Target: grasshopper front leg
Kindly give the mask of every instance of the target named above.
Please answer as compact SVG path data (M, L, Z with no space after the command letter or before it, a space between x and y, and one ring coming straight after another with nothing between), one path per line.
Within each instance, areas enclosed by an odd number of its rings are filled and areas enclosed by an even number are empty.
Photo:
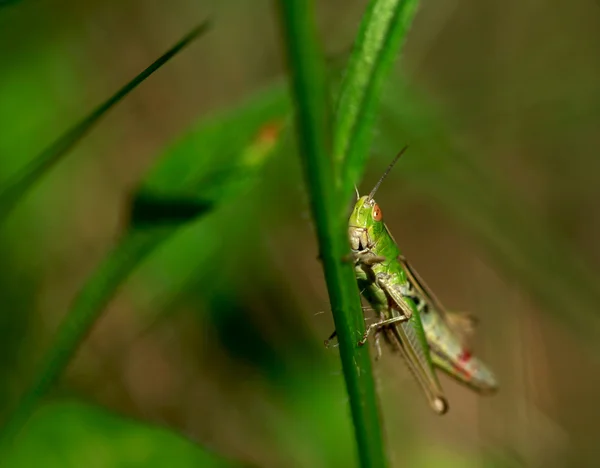
M337 330L334 330L329 337L325 340L324 339L324 344L325 348L329 348L330 347L330 343L334 337L335 338L337 335ZM373 310L372 308L363 306L362 308L363 312L372 312ZM366 317L364 321L368 320Z
M367 341L370 334L374 331L376 331L376 335L385 326L409 320L410 317L406 317L404 314L399 316L388 319L383 320L379 322L369 325L363 336L363 338L358 342L358 346L363 346Z
M367 249L362 251L355 251L350 254L343 256L341 260L344 263L352 263L355 265L361 265L372 266L376 264L382 263L386 261L386 257L376 255Z
M381 339L380 341L382 329L380 328L375 331L374 337L376 353L375 358L376 361L380 359L381 358L383 353L382 354ZM338 334L335 330L330 336L329 338L324 341L325 347L329 349L330 341Z
M324 340L324 342L325 348L329 348L331 340L335 337L337 336L337 330L334 330L331 335L330 335L328 339Z
M406 303L398 297L396 291L391 288L389 276L385 274L377 274L376 281L379 287L387 293L398 307L396 308L401 315L396 316L382 320L369 326L364 334L362 339L358 342L358 346L363 346L366 342L370 334L374 331L378 331L387 326L397 323L408 321L412 316L412 310Z
M380 256L373 253L369 250L364 251L356 253L354 253L353 257L355 265L364 265L368 267L371 267L377 264L383 263L387 260L386 257Z

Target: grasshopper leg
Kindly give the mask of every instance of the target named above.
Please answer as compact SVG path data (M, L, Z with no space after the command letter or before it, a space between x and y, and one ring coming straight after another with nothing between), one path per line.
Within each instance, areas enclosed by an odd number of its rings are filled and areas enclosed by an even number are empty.
M343 256L341 260L344 263L354 263L355 265L362 264L368 266L372 266L376 264L382 263L386 261L386 257L375 255L369 250L358 252L354 252L350 254Z
M361 253L354 253L353 256L355 264L360 264L368 266L372 266L387 261L386 257L375 255L369 251L366 251Z
M330 343L333 338L337 336L337 332L338 331L334 330L331 335L330 335L328 339L324 340L325 349L330 347Z
M324 340L324 346L329 349L331 340L337 336L337 330L334 330L328 338L329 339ZM363 311L373 311L373 308L362 306ZM369 319L365 318L365 321Z
M367 341L369 336L374 330L377 332L383 327L391 324L406 321L410 318L403 315L401 316L393 317L370 325L365 332L362 339L358 342L358 346L363 346Z
M410 319L412 316L412 309L406 303L403 299L402 294L398 291L390 284L388 275L381 274L377 276L377 284L391 297L394 302L398 307L400 311L406 319Z
M381 256L368 256L368 257L361 259L360 262L368 266L372 266L386 261L386 258Z

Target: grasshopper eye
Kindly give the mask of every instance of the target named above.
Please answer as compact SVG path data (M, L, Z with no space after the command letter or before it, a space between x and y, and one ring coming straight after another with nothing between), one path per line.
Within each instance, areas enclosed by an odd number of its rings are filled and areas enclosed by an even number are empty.
M377 204L375 204L372 211L372 215L374 220L377 221L381 221L383 216L382 213L382 212Z

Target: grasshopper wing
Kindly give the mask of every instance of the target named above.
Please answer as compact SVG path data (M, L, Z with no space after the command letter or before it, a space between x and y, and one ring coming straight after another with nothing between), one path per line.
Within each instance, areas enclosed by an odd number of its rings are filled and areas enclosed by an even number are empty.
M424 392L432 409L438 414L445 414L448 410L448 404L434 370L429 348L419 313L404 297L398 287L384 282L380 284L389 299L390 312L392 316L398 316L399 312L411 317L408 321L395 324L386 329L387 337L396 344L411 371Z
M493 373L486 364L472 354L469 348L469 341L476 325L476 319L468 314L448 313L444 307L405 258L400 257L399 261L403 266L410 282L415 289L418 297L426 302L422 315L422 322L431 351L431 355L434 365L459 382L480 393L494 393L499 386Z
M450 312L448 311L446 315L446 320L451 328L459 335L462 341L466 346L470 345L478 324L477 318L468 312Z

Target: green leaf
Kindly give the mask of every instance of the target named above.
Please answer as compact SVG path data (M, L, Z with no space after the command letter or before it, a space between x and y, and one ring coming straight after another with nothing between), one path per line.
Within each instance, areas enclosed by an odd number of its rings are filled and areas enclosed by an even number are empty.
M141 261L185 224L197 220L220 204L243 191L257 176L268 157L273 154L283 120L289 109L287 94L279 88L257 95L253 100L235 109L201 123L165 152L164 156L146 178L131 202L131 216L126 231L115 247L87 281L60 325L56 338L47 352L32 384L23 396L2 432L2 442L9 442L21 428L40 400L48 391L60 375L114 293Z
M349 199L354 186L359 180L364 170L371 146L372 134L384 84L405 38L416 12L418 0L372 0L368 6L360 27L341 86L335 116L335 127L333 143L333 154L334 160L339 169L336 175L336 184L340 188L343 199ZM344 216L346 207L342 206Z
M288 97L282 86L277 85L261 93L245 105L221 117L200 123L191 133L169 149L161 162L152 169L141 185L134 198L134 223L139 225L181 221L209 209L215 203L237 191L254 178L273 149L290 108Z
M340 354L350 403L361 465L365 467L379 467L386 466L381 427L368 348L357 348L360 330L364 330L358 290L351 265L341 260L349 251L346 220L338 215L345 206L341 198L337 196L330 147L330 118L322 52L319 47L315 31L313 2L294 0L282 0L279 4L283 35L291 77L291 86L295 102L297 131L313 217L316 223L317 235L336 329L338 333Z
M188 33L170 49L131 81L124 86L110 98L100 105L86 117L70 129L44 150L13 176L9 180L5 186L0 189L0 223L4 220L32 186L68 153L94 126L108 111L124 98L140 84L193 41L209 29L210 22L204 22Z
M187 440L164 428L144 424L118 416L100 408L75 402L62 402L42 406L35 413L10 451L6 453L0 465L4 468L16 468L42 466L46 468L78 468L82 466L93 468L171 467L175 468L200 467L231 467L243 465L223 458L207 451Z

